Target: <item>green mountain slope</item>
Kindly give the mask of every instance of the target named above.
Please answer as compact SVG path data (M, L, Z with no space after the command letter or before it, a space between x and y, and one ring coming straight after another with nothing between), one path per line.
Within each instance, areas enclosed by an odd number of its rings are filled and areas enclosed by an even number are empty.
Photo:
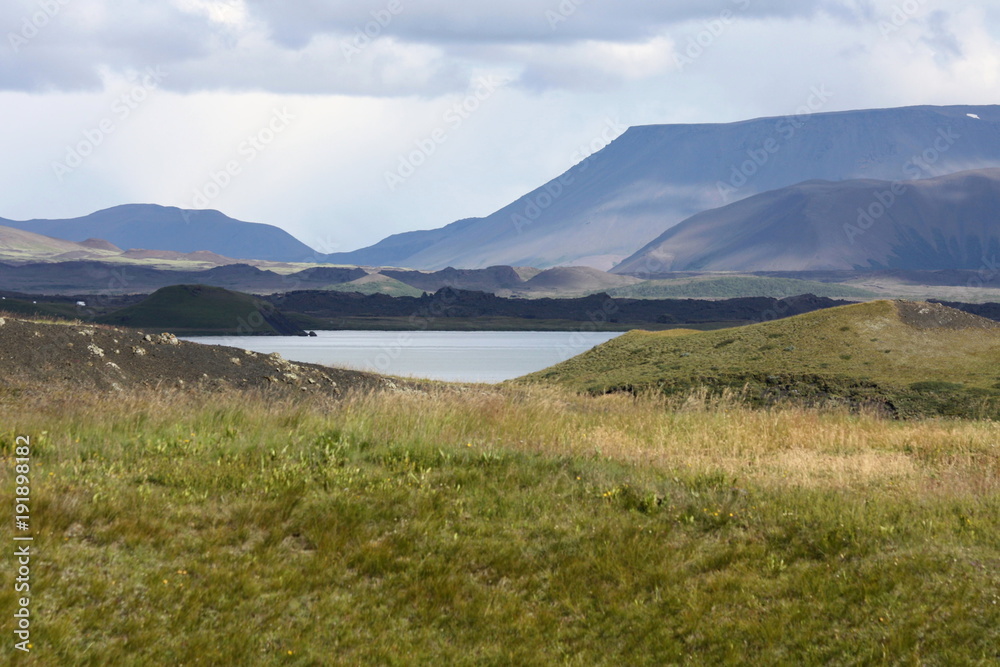
M528 381L554 382L592 393L657 389L670 393L687 392L704 387L714 391L737 389L752 403L765 404L781 399L875 405L899 415L1000 413L1000 324L933 303L879 301L824 310L782 320L732 329L678 336L634 331L572 359L524 378Z
M160 289L141 302L114 312L97 320L101 323L133 327L148 328L176 333L283 335L300 335L302 331L269 303L253 296L216 287L201 285L179 285Z

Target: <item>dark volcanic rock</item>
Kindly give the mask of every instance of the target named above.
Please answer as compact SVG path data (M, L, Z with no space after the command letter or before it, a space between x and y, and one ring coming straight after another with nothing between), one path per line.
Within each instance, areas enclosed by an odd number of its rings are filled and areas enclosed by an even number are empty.
M711 301L690 299L672 300L616 299L602 293L574 299L510 299L484 293L444 288L434 293L417 298L351 294L320 291L302 291L269 297L270 301L287 314L295 312L326 319L353 317L389 317L410 318L417 325L429 318L459 318L500 317L545 320L565 320L591 323L597 325L607 322L624 323L664 323L668 324L765 321L845 304L849 302L807 295L782 299L758 297Z

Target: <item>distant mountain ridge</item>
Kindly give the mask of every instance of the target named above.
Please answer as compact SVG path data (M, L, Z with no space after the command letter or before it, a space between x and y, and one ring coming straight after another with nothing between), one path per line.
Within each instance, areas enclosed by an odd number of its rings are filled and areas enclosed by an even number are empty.
M614 272L641 274L678 271L803 271L890 269L919 270L979 270L1000 256L1000 169L985 169L911 182L864 180L838 182L811 181L757 195L725 207L703 212L672 228L619 265Z
M434 270L450 266L469 269L498 265L549 267L576 263L606 270L690 216L757 194L811 180L839 181L865 178L892 181L938 176L967 170L1000 167L1000 106L915 107L849 111L780 118L765 118L725 124L660 125L633 127L602 150L555 179L487 217L462 220L442 228L394 235L368 248L328 256L330 262L374 264Z
M214 210L187 210L150 204L128 204L98 211L89 215L73 219L16 221L0 218L0 225L66 240L80 242L93 238L102 239L124 249L138 248L186 253L208 251L227 257L288 262L323 261L323 256L282 229L272 225L239 221Z

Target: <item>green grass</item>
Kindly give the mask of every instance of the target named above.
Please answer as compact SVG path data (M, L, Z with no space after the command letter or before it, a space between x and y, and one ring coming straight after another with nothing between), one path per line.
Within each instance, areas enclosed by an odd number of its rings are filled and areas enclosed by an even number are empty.
M189 334L197 333L212 334L243 333L264 334L278 333L273 322L284 319L271 304L253 296L221 288L202 285L178 285L161 288L139 303L97 318L98 323L136 328L151 328L161 331Z
M712 298L761 297L782 298L806 294L813 294L820 297L865 299L877 297L876 293L859 288L836 284L785 278L774 278L747 276L709 277L694 279L654 280L640 283L635 285L607 290L610 296L622 298Z
M894 302L879 301L824 310L773 322L679 337L641 331L631 332L584 354L525 378L530 382L556 382L576 390L594 393L656 389L671 393L687 393L703 387L741 391L751 403L764 404L783 399L817 402L836 401L884 406L902 416L942 414L964 416L1000 416L1000 329L917 329L901 322Z
M11 489L13 437L32 436L32 517L36 538L32 572L33 664L729 664L994 664L1000 657L1000 431L994 422L889 422L870 416L797 410L757 411L695 401L683 407L656 396L587 398L549 389L451 389L354 397L344 401L255 399L244 395L129 394L106 397L26 387L3 396L2 483ZM12 586L0 591L2 610L15 606ZM9 521L0 534L10 545Z

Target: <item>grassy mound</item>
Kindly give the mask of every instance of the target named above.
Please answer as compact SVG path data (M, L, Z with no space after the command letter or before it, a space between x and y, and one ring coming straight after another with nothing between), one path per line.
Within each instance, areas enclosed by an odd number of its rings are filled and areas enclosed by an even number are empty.
M831 298L873 298L877 296L874 292L850 286L795 279L747 276L647 281L634 285L608 290L610 296L621 298L723 298L758 297L783 298L807 294Z
M257 335L298 335L304 332L268 302L250 295L205 285L178 285L159 289L141 302L97 319L98 323L137 328L147 328L179 334Z
M338 401L312 396L282 400L184 393L64 394L49 384L26 392L18 402L5 395L0 453L10 462L15 435L31 437L32 657L40 664L739 664L994 664L1000 642L1000 457L996 423L889 422L871 416L805 411L755 411L706 404L679 411L661 398L587 397L549 389L389 393ZM3 609L17 609L13 585L0 590ZM14 465L0 466L0 484L14 488ZM4 522L0 537L10 543L13 522Z
M830 309L746 327L680 336L634 331L561 364L525 377L529 381L556 382L577 390L595 393L657 389L673 395L700 389L741 391L751 403L767 404L784 399L814 403L839 402L876 405L902 416L928 414L1000 416L1000 324L936 304L879 301Z

